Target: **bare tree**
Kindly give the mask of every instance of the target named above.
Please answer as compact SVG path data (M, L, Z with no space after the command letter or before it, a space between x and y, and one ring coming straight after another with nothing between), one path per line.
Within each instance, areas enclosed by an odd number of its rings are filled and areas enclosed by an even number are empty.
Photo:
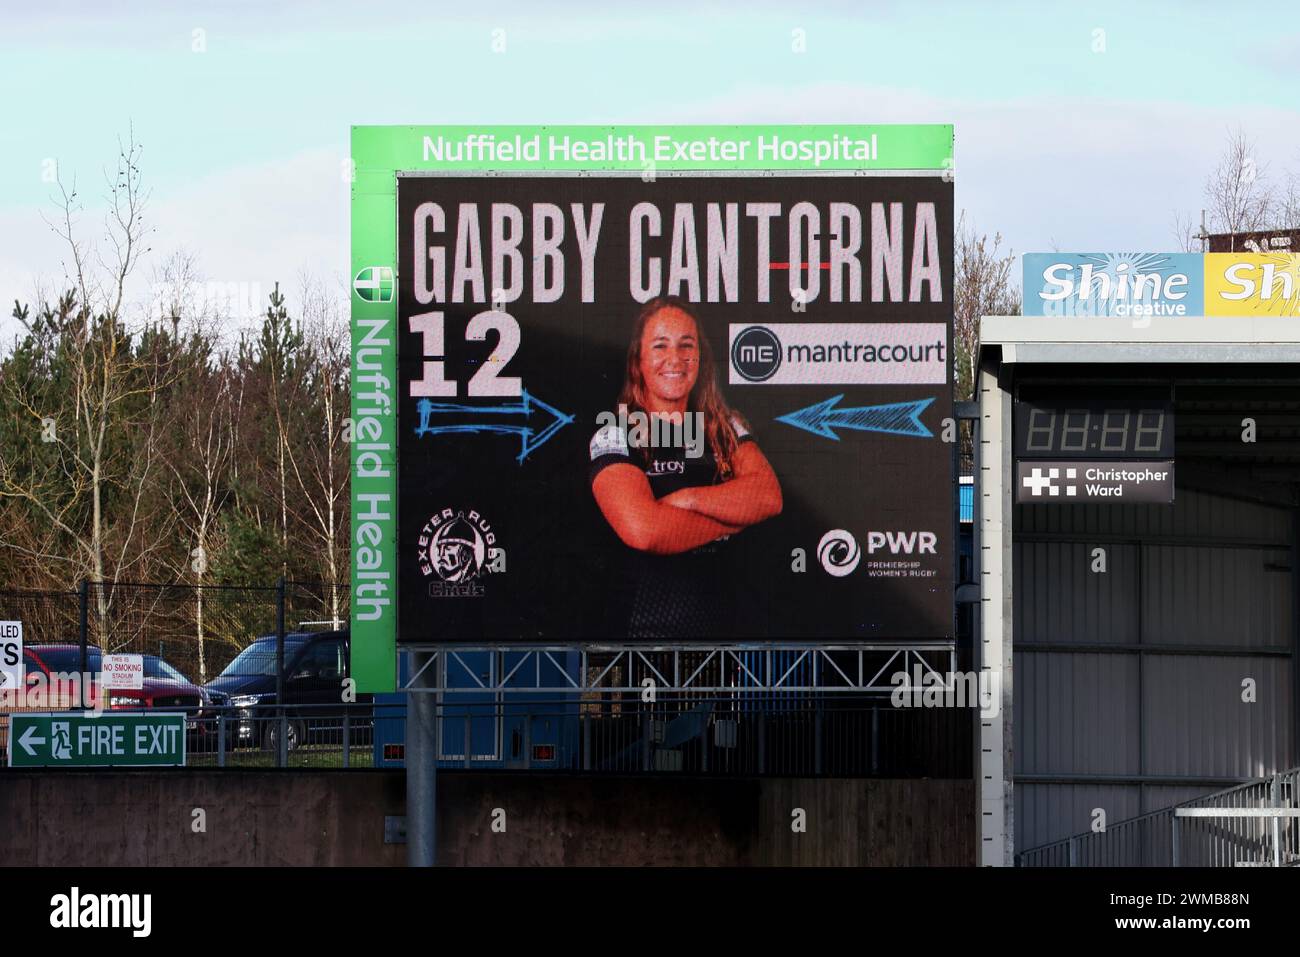
M979 321L982 316L1018 314L1020 305L1018 290L1014 284L1013 273L1017 256L1011 251L1002 252L1002 236L996 233L991 239L985 234L980 234L968 223L964 211L958 223L956 239L953 293L954 313L954 376L957 399L966 400L973 396L978 347Z
M167 464L173 480L169 498L177 512L176 522L186 535L187 551L173 555L177 579L191 578L196 586L194 628L200 684L208 679L205 640L205 585L210 574L219 517L230 495L230 476L234 455L230 422L232 415L232 381L235 377L228 354L220 351L221 318L200 293L202 283L195 256L183 251L173 255L155 275L154 306L173 325L182 352L180 366L172 393L177 413Z
M1278 198L1275 202L1275 214L1276 226L1281 230L1300 230L1300 173L1294 172L1288 174L1286 185L1279 193ZM1300 250L1291 250L1296 253Z
M65 556L78 576L102 583L148 568L165 546L166 521L157 514L158 445L170 413L160 395L171 374L174 355L169 340L155 336L135 339L123 320L127 284L147 249L149 229L144 214L148 197L140 173L141 146L132 137L120 144L116 166L107 177L107 211L103 241L96 243L83 238L77 187L58 180L59 214L51 226L63 242L70 258L64 264L70 291L56 303L45 305L35 318L20 317L36 343L44 336L59 343L40 379L7 383L6 403L19 411L30 443L25 460L0 471L0 498L18 502L64 542ZM106 589L96 589L96 612L102 624L112 599Z
M296 409L305 420L294 431L299 441L284 444L300 495L295 495L297 518L304 523L311 538L319 544L324 580L334 585L341 581L347 561L346 529L348 504L349 452L345 439L345 418L348 412L348 384L350 368L350 331L345 315L346 297L317 277L304 275L300 280L302 326L313 362L310 368L310 383ZM332 588L328 597L330 619L338 621L342 613L338 588Z
M1204 189L1204 206L1199 217L1174 214L1173 232L1180 249L1185 252L1202 252L1209 235L1228 236L1230 251L1250 251L1257 248L1249 234L1280 233L1300 229L1300 171L1289 171L1282 180L1269 178L1267 164L1258 157L1254 145L1240 128L1229 132L1224 150L1206 181Z
M1204 231L1200 223L1192 216L1185 217L1178 213L1174 213L1173 232L1180 251L1187 253L1200 253L1203 247L1202 238Z
M1205 195L1210 231L1234 235L1268 228L1272 204L1267 181L1267 165L1258 160L1254 144L1248 140L1243 130L1239 128L1230 132L1224 152L1206 182Z
M217 315L204 295L203 280L197 255L184 248L174 251L151 270L150 292L145 314L147 320L161 320L170 323L177 334L218 337L222 317Z

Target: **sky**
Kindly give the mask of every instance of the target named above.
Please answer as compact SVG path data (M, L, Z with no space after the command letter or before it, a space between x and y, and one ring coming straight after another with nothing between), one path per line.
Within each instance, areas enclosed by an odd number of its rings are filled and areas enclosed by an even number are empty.
M48 224L56 214L53 171L84 201L77 232L92 241L103 234L105 179L122 137L139 141L153 233L130 290L141 304L165 259L180 249L194 256L202 279L241 290L257 311L277 280L292 294L306 273L343 284L347 268L349 127L355 124L954 123L957 206L980 232L1000 233L1013 251L1176 250L1174 216L1199 216L1205 180L1235 128L1246 133L1264 176L1281 179L1300 167L1300 22L1215 2L825 2L820 4L660 2L316 3L0 0L0 84L6 113L0 128L0 336L11 337L10 305L64 285L66 251Z

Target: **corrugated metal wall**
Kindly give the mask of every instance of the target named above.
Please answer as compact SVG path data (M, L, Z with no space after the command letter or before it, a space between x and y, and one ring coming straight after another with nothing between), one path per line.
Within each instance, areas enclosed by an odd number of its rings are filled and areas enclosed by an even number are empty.
M1294 644L1292 555L1293 510L1180 487L1173 506L1023 506L1016 509L1014 588L1016 847L1024 849L1089 829L1094 808L1104 808L1109 823L1217 789L1217 781L1258 776L1296 763L1292 651ZM1091 571L1095 548L1105 549L1106 573ZM1242 702L1242 681L1255 681L1256 702Z

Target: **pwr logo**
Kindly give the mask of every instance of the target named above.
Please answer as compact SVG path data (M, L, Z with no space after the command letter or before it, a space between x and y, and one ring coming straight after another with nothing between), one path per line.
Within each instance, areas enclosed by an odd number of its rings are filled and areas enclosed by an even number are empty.
M937 534L931 531L895 531L869 531L866 535L866 555L885 553L892 555L937 555ZM818 545L817 556L824 570L833 577L841 578L851 575L859 564L862 554L858 540L845 529L834 529L824 535ZM911 566L919 567L921 563L912 561Z
M822 536L817 549L818 558L824 570L833 577L844 577L852 573L859 563L861 556L859 544L851 533L843 529L833 529Z
M887 550L891 554L896 555L927 554L936 555L937 534L930 531L870 531L867 535L867 553L873 554Z

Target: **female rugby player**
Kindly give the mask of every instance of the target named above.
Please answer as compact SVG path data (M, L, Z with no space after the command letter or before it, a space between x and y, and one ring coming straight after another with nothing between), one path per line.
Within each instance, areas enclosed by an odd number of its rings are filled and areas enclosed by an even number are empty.
M728 407L716 383L711 349L689 304L673 296L648 301L637 318L627 355L625 382L618 402L632 414L661 419L656 425L681 422L679 427L648 430L650 435L673 435L683 439L669 444L640 441L621 425L605 425L590 441L590 479L594 497L611 528L632 552L632 603L627 622L627 637L711 638L730 621L724 543L731 535L781 512L783 496L775 473L752 437L743 418ZM696 443L686 442L697 422Z

